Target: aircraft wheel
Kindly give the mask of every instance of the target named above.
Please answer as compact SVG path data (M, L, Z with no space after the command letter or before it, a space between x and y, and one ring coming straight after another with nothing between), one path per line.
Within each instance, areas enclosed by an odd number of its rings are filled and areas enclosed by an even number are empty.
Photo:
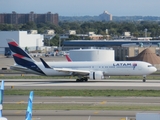
M81 77L80 82L83 82L85 80L82 78Z
M146 82L146 75L143 75L143 82Z
M82 77L81 79L76 79L76 82L83 82L83 81Z
M146 79L143 79L143 82L146 82Z
M146 77L144 77L143 80L143 82L146 82Z
M80 82L80 79L76 79L76 82Z
M84 81L87 82L88 80L88 78L84 78Z

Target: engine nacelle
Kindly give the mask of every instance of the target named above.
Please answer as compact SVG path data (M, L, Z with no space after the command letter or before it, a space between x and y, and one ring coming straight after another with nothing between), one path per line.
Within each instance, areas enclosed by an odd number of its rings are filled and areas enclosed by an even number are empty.
M100 80L104 79L104 76L102 71L96 71L92 72L92 70L89 75L89 79L94 80Z

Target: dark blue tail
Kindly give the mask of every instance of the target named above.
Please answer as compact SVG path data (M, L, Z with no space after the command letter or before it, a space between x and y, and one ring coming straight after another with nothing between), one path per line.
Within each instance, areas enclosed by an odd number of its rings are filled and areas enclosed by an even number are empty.
M8 44L10 49L12 52L13 57L17 65L19 65L32 70L37 72L41 74L45 74L44 73L35 63L36 61L26 52L21 48L19 46L15 41L11 39L7 39Z
M30 62L35 62L35 60L27 53L21 48L19 46L14 40L10 39L7 40L8 42L9 47L12 52L12 54L16 63L19 65L25 66L26 64L30 64L32 63ZM30 63L28 63L29 61Z

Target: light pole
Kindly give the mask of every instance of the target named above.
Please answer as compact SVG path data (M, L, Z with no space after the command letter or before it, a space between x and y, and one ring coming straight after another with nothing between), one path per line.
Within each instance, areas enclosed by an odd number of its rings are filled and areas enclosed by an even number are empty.
M59 35L59 50L60 52L60 47L61 41L61 37Z
M145 31L145 39L147 36L147 29L143 30Z
M50 45L50 40L53 38L51 37L48 38L49 42L49 47Z

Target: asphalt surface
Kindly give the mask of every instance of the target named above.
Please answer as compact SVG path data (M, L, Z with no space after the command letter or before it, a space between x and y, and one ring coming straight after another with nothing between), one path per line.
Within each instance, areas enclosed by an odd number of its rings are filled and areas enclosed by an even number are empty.
M132 116L138 112L136 111L103 111L99 110L99 111L94 110L90 111L86 110L49 110L51 111L45 110L46 111L38 110L33 110L33 116L32 120L121 120L122 118L126 118L126 117L130 118L134 118L134 116ZM25 115L25 111L20 111L8 110L4 110L4 117L5 115L8 119L9 120L23 120ZM127 113L127 117L126 115Z
M26 89L30 90L41 89L78 89L88 89L93 90L91 89L98 90L104 90L108 89L119 90L126 90L130 89L137 90L160 90L160 80L147 80L147 82L142 82L142 80L116 80L112 79L106 80L100 80L84 82L76 82L75 79L4 79L5 83L5 89L10 89L14 87L14 89Z
M140 87L145 87L149 88L150 85L150 87L159 86L159 81L155 81L151 80L146 83L141 83L143 82L134 80L130 81L124 80L116 81L118 80L108 81L104 81L84 82L82 83L70 81L69 82L65 82L65 80L59 81L60 80L54 81L47 81L40 79L42 80L34 80L34 82L30 82L33 80L15 80L11 79L9 80L5 80L5 89L11 89L10 85L14 85L14 89L18 88L24 89L28 87L32 90L36 87L38 88L36 89L43 89L41 88L48 89L58 87L57 89L61 89L63 86L66 89L70 88L71 89L76 89L78 85L79 89L86 89L91 87L93 89L102 89L102 87L107 88L108 88L108 86L112 87L113 90L115 86L117 87L121 87L128 86L127 90L128 89L130 89L130 86L135 87L139 86ZM36 104L68 104L72 105L73 104L94 105L113 106L159 106L160 108L160 97L73 97L64 96L58 97L42 97L34 96L33 106ZM150 112L148 111L120 111L116 110L112 111L106 110L67 110L67 107L66 110L33 110L33 119L49 120L53 119L60 120L73 120L75 119L80 120L84 119L97 120L97 119L102 120L120 120L125 117L134 118L136 113L141 112ZM21 110L4 110L3 115L7 117L10 120L17 120L24 119L25 113L25 111ZM28 98L28 96L5 96L4 99L4 104L14 103L15 104L19 105L19 103L23 104L27 104ZM153 111L151 112L157 113L157 111Z
M102 105L107 107L108 106L160 106L160 97L69 97L65 96L59 97L39 97L35 96L34 99L33 106L36 104L74 104L93 105ZM136 113L142 112L144 113L145 112L158 113L158 111L141 111L135 110L131 111L107 110L70 110L66 108L66 110L33 110L33 120L37 119L46 120L50 120L54 119L59 120L76 120L74 119L80 120L84 119L97 120L120 120L127 117L130 118L135 118ZM4 110L2 114L10 120L17 120L24 119L25 114L25 110ZM4 104L15 103L16 103L18 107L18 103L25 104L27 104L27 100L28 96L5 96L4 100Z

